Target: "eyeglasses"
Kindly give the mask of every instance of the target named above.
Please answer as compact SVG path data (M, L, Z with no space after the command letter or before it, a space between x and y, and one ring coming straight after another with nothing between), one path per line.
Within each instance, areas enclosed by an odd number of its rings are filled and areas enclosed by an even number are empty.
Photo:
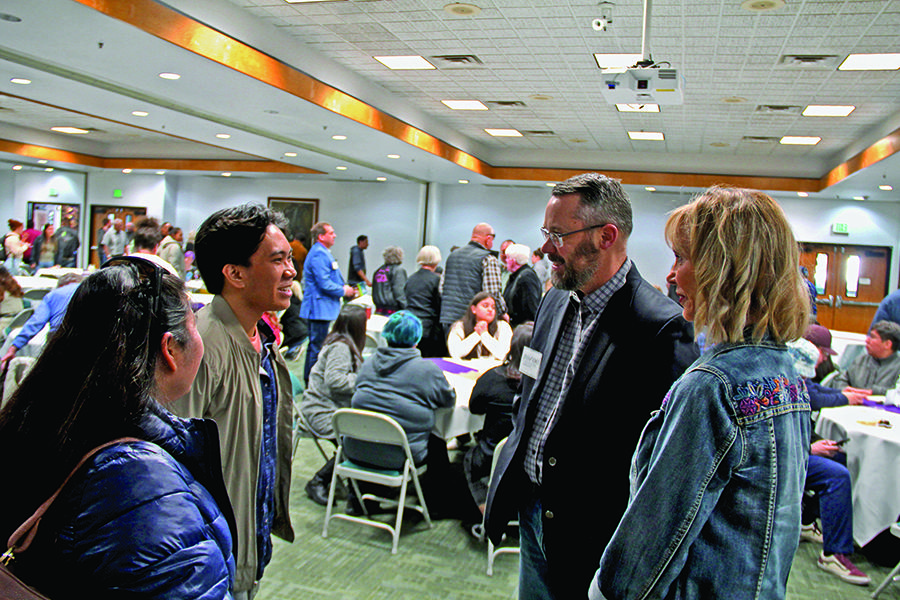
M588 231L608 225L608 223L604 223L600 224L594 225L585 228L563 233L553 232L548 231L545 227L540 228L545 243L548 241L556 248L562 248L564 244L563 239L564 237L578 233Z
M117 256L108 260L100 267L101 269L118 266L126 266L136 271L140 283L146 283L146 291L140 291L149 297L149 305L151 309L149 317L159 317L160 311L162 276L162 268L149 260L134 256Z

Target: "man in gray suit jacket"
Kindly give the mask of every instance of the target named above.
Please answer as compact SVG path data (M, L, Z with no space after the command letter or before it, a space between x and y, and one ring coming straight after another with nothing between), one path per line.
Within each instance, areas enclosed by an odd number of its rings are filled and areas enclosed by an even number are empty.
M644 280L627 255L627 239L632 229L632 208L619 183L599 174L579 175L555 186L545 212L543 250L551 260L553 285L538 310L533 339L519 367L523 375L514 430L500 455L486 507L488 535L498 543L510 519L519 518L521 547L519 599L584 599L603 551L628 503L630 458L651 412L659 407L669 386L699 355L690 325L681 317L681 308Z

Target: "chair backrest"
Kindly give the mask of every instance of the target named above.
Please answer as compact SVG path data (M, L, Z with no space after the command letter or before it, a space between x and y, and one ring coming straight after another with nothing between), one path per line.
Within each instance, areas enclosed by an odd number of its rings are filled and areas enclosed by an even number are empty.
M31 308L26 308L18 313L9 324L9 329L11 330L20 327L22 327L33 314L35 309Z
M346 436L365 441L374 442L404 447L408 455L410 454L406 433L395 419L389 416L371 411L350 408L337 410L333 416L333 427L337 436Z

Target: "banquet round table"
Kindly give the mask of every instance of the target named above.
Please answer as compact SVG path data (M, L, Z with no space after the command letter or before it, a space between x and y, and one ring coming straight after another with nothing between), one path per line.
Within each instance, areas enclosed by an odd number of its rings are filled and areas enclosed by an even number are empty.
M818 434L827 439L838 441L849 438L844 447L847 457L847 466L852 480L853 533L854 541L862 547L896 522L900 513L900 415L895 407L885 407L867 400L865 405L828 408L821 410L815 429Z

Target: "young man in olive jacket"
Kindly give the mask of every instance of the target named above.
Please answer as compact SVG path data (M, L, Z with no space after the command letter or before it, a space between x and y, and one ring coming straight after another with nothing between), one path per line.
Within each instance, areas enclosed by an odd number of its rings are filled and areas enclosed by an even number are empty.
M203 417L215 420L219 429L224 477L237 522L237 545L234 599L248 600L254 596L272 552L271 533L291 542L294 536L288 511L291 473L292 399L289 371L275 344L274 334L261 319L263 312L287 309L291 296L291 282L295 276L290 245L281 229L285 224L283 216L259 205L246 205L215 212L199 227L195 244L196 260L207 288L216 298L197 314L197 327L206 349L190 393L171 405L171 410L184 417Z

